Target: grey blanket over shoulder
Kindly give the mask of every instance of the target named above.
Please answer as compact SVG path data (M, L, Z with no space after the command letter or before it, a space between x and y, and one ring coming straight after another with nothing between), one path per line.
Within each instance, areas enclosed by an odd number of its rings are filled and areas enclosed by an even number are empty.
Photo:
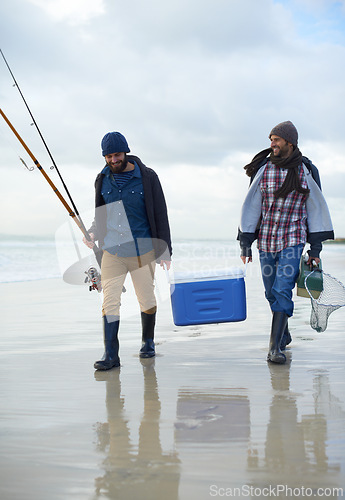
M330 239L334 239L333 225L327 204L321 190L313 178L310 172L303 163L304 172L308 186L310 190L306 203L308 232L307 239L311 246L311 253L313 257L318 257L322 247L321 242ZM250 187L242 207L238 240L239 238L242 251L242 255L251 255L250 249L251 245L256 238L261 216L262 197L260 187L260 182L266 166L266 164L259 169Z

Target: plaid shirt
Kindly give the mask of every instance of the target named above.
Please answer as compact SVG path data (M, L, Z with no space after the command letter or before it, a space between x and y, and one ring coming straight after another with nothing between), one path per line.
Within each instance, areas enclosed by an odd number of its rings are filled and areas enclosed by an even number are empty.
M262 216L258 237L258 249L267 252L278 252L287 247L294 246L306 242L307 232L307 215L305 201L306 203L307 196L295 191L290 192L285 199L281 198L275 199L274 193L283 183L287 174L287 169L282 169L277 167L269 161L266 167L262 178L260 182L260 186L262 197L262 206L261 210ZM301 163L298 169L302 187L307 188L307 184Z

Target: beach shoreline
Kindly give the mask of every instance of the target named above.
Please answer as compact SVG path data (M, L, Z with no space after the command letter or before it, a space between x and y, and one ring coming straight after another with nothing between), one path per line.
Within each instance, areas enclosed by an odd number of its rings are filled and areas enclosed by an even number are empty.
M266 363L270 315L255 264L248 270L246 280L248 315L244 322L176 327L173 323L169 296L164 295L158 307L156 341L157 358L147 362L139 360L140 336L140 317L130 290L121 307L131 310L121 321L120 338L121 369L95 373L92 363L103 354L100 314L101 297L82 286L71 286L58 279L53 279L0 284L3 307L1 345L2 408L0 413L2 438L0 496L5 499L50 500L109 498L202 500L247 485L257 488L279 484L297 488L340 488L345 486L345 377L343 332L344 310L332 313L326 333L318 334L309 326L310 300L296 297L295 315L290 323L293 341L287 352L287 365L277 366Z

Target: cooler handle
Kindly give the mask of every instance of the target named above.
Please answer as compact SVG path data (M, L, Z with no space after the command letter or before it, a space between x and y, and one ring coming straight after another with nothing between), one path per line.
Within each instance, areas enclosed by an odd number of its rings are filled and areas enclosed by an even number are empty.
M169 285L170 285L170 278L168 270L165 262L164 261L163 266L167 280Z

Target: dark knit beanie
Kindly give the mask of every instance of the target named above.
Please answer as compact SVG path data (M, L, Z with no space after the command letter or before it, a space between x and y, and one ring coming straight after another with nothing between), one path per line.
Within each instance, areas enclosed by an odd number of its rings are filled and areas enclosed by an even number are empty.
M130 151L128 144L125 138L121 133L117 132L111 132L106 134L103 138L101 142L102 155L105 156L111 154L123 152L128 154Z
M288 142L297 147L298 139L298 133L296 128L291 121L287 121L280 123L274 127L271 131L269 135L270 139L272 135L276 135L284 139Z

